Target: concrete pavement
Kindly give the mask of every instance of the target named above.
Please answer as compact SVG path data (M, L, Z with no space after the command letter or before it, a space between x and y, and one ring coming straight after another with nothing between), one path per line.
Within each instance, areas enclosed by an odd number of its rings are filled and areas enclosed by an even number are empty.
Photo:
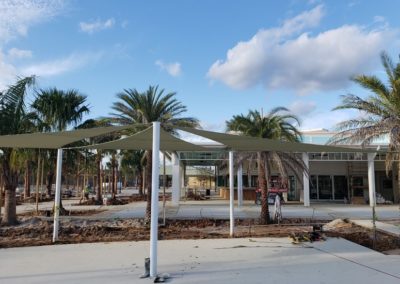
M361 219L371 219L372 213L372 209L367 205L349 205L327 204L313 204L309 207L305 207L301 205L284 204L282 207L282 214L284 218L300 218L323 219L331 220L338 218ZM229 205L227 201L219 200L212 200L208 201L184 201L180 202L179 206L172 206L167 201L166 214L167 218L178 219L195 219L202 218L225 219L229 219ZM121 206L114 206L99 214L92 217L111 218L143 218L146 204L143 202L136 202ZM247 201L241 208L235 206L234 213L236 218L258 218L260 213L261 207ZM383 205L376 207L376 213L379 220L396 219L400 219L400 211L398 205ZM161 217L162 211L162 202L160 202L159 212Z
M328 284L345 283L382 283L389 284L400 283L400 274L398 267L400 256L387 256L342 239L329 239L325 242L305 243L301 245L294 245L286 238L261 238L255 239L176 240L159 241L158 272L171 274L170 283L297 283L324 283ZM102 243L0 249L0 283L97 283L151 283L151 279L138 279L144 271L144 258L148 256L149 242L120 242L116 243Z

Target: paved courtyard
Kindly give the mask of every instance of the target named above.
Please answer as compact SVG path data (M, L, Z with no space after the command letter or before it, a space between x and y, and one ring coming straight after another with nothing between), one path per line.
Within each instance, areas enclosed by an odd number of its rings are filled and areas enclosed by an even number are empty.
M324 242L306 243L294 246L287 238L260 238L255 239L173 240L159 242L159 251L158 272L171 274L170 283L321 283L382 283L389 284L400 283L400 272L398 268L400 256L387 256L342 239L330 239ZM149 242L137 242L101 243L0 249L0 283L97 283L150 283L151 279L139 279L140 275L144 272L144 258L148 256Z

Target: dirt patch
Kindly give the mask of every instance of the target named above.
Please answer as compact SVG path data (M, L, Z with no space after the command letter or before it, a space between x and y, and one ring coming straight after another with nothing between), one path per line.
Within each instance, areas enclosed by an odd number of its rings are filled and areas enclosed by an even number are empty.
M22 223L24 223L26 219L29 219L29 217L53 217L53 213L52 210L39 210L39 212L34 211L23 213L18 214L18 217L22 218ZM66 215L64 216L91 216L105 211L107 210L95 209L91 209L87 210L66 210Z
M59 243L65 244L72 243L127 241L134 241L149 240L149 227L143 224L142 219L126 219L122 220L97 221L93 220L63 220L60 224ZM176 239L194 239L229 238L229 221L222 220L202 219L200 220L167 220L166 224L159 227L159 240ZM11 227L0 227L0 248L28 246L51 245L53 222L44 218L34 217L25 217L19 226ZM315 220L311 224L308 220L300 219L284 219L280 225L273 224L269 225L259 225L256 220L235 220L235 237L287 237L294 234L304 234L311 233L316 227L320 226L327 221ZM325 235L329 237L341 237L379 251L386 251L400 248L399 239L377 232L377 241L374 242L373 233L369 230L345 221L336 223Z
M374 231L354 224L350 221L346 220L337 219L324 226L325 234L330 237L341 237L348 240L361 245L380 252L384 252L392 250L400 249L400 239L391 235L380 232L372 232Z

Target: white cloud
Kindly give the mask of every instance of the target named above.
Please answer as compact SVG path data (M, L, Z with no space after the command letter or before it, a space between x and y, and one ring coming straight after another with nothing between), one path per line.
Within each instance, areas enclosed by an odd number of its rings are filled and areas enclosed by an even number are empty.
M176 77L180 76L182 72L181 68L181 64L178 62L169 63L165 63L161 60L157 60L155 63L156 65L160 67L161 70L164 70L168 72L171 76Z
M121 27L124 29L128 27L129 23L127 20L125 20L121 22Z
M293 101L288 108L291 113L299 117L304 117L310 115L317 107L315 102L309 101L308 102L304 101Z
M18 58L16 59L23 58L28 58L32 57L32 51L28 50L26 50L15 48L10 48L12 49L8 50L8 56L11 58Z
M280 27L260 30L248 41L239 43L227 52L227 56L224 61L218 60L211 66L207 74L210 79L221 81L230 87L236 89L245 89L261 84L268 88L273 89L283 88L296 90L300 94L304 94L318 90L333 90L341 88L349 84L349 77L355 74L364 73L371 69L373 58L378 58L379 52L386 47L394 37L395 32L386 27L378 29L368 30L363 27L355 25L347 25L325 31L315 35L303 30L317 26L324 13L322 5L286 21Z
M93 22L80 22L80 28L82 32L85 32L89 34L92 34L99 31L109 29L113 27L115 23L115 19L111 18L104 21L97 20Z
M377 23L385 23L386 21L385 17L379 15L375 15L377 16L374 16L374 22Z
M12 65L4 61L4 56L0 49L0 91L6 89L6 88L11 82L15 80L17 75L17 71L16 68Z
M333 111L327 110L329 111L322 111L314 112L306 117L301 121L301 125L300 130L318 129L323 128L330 130L335 130L337 124L347 120L353 119L359 113L353 110L347 110Z
M16 76L20 74L19 69L9 62L11 59L32 57L31 51L14 48L12 48L5 54L1 48L5 43L22 36L27 36L29 28L36 24L48 21L60 14L66 5L64 0L54 0L50 1L46 0L0 0L0 83L0 89L3 89L16 80Z
M47 77L50 76L54 76L77 69L82 67L92 62L99 60L103 55L103 53L99 52L97 53L73 54L65 58L58 59L50 61L44 62L38 64L27 66L21 69L21 73L28 76L33 74L39 76Z
M35 24L46 21L59 14L64 6L64 0L54 0L50 1L46 0L4 0L0 2L0 43L8 41L19 36L26 36L28 31L29 27Z

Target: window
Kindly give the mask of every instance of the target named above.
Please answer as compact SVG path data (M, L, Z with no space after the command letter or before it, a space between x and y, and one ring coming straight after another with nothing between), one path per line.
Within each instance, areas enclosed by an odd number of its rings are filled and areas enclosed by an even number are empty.
M343 199L346 197L348 200L348 194L347 177L345 176L334 176L334 199Z

